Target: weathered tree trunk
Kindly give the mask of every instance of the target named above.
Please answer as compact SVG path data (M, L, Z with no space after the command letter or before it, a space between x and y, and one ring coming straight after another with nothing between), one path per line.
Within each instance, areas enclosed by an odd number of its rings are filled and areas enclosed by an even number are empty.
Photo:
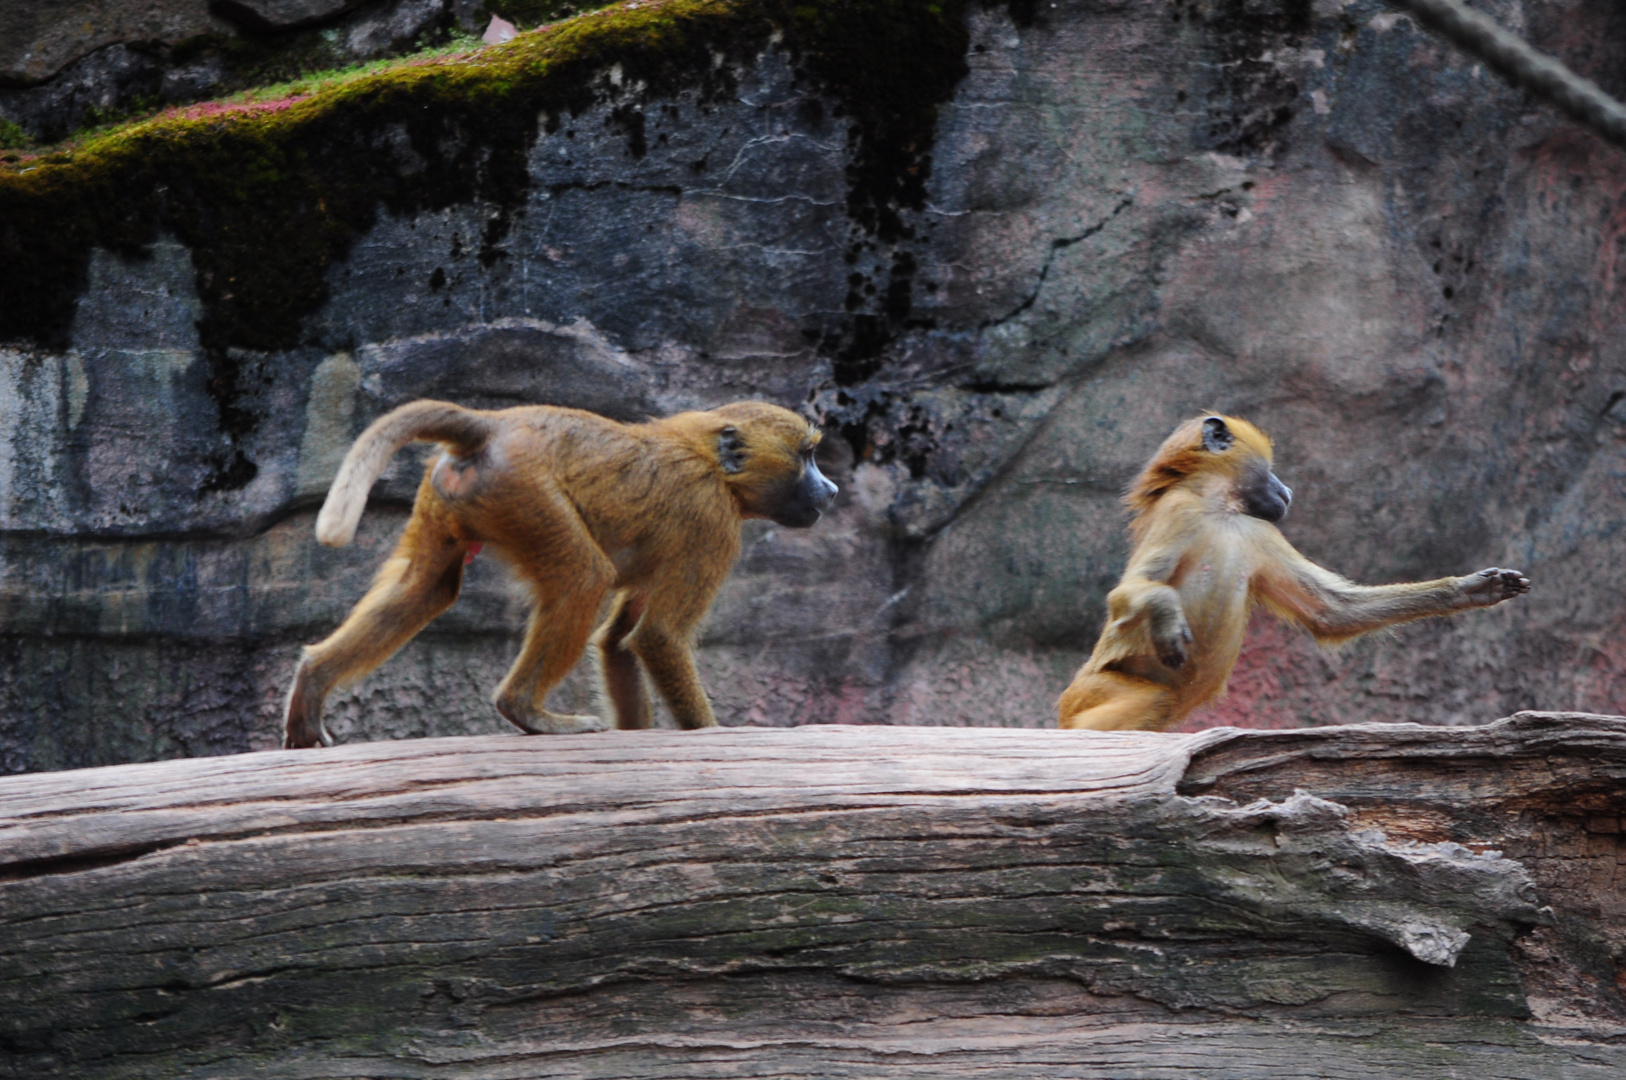
M752 1077L917 1075L999 1077L1592 1077L1626 1066L1621 978L1626 950L1620 821L1626 799L1626 720L1571 714L1522 714L1480 729L1383 726L1170 735L851 727L437 739L0 778L0 1072L17 1077Z

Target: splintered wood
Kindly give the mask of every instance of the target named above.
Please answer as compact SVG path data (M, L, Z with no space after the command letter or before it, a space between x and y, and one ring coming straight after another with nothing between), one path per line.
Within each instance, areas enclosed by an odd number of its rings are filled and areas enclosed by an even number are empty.
M1306 1077L1398 1077L1602 1077L1625 1065L1626 906L1620 824L1626 805L1626 720L1571 714L1523 714L1479 729L1384 726L1183 735L855 726L436 739L0 778L0 1075L36 1077L876 1077Z

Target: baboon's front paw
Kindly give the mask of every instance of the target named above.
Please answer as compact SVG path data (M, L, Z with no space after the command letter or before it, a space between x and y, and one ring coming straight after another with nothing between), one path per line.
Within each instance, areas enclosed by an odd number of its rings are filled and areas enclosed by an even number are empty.
M1161 663L1172 669L1179 669L1185 664L1189 647L1193 640L1189 625L1183 617L1177 617L1153 628L1152 641L1158 658Z
M532 711L519 708L509 702L497 701L496 706L500 714L511 723L528 734L575 734L605 731L608 725L602 718L592 715L558 714L547 710Z
M1518 571L1493 567L1469 576L1463 592L1472 606L1490 606L1530 591L1530 580Z
M595 715L579 714L559 714L545 712L541 721L541 729L532 733L559 734L573 734L605 731L609 727L605 720Z

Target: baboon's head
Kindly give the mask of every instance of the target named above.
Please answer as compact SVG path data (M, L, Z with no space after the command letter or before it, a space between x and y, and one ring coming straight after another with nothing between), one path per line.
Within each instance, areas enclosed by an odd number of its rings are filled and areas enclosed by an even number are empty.
M1138 518L1176 487L1200 487L1205 491L1218 491L1231 511L1274 523L1284 518L1292 502L1292 492L1273 472L1272 442L1265 433L1247 421L1214 413L1186 421L1170 435L1130 488L1126 501Z
M800 528L813 525L830 504L839 489L819 471L813 456L821 435L807 420L788 410L763 402L738 402L710 412L719 422L715 445L719 466L733 491L744 516L766 518L784 526Z

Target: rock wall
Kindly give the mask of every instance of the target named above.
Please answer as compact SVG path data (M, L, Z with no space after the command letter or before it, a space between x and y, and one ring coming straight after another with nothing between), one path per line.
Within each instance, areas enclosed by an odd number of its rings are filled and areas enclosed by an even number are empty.
M9 0L0 10L0 149L30 140L54 141L83 126L99 124L166 104L195 101L249 86L295 78L306 73L385 56L445 39L454 28L469 34L484 27L489 19L480 0L145 0Z
M794 10L766 0L675 0L603 12L499 48L576 58L568 94L505 100L461 70L353 91L323 112L244 115L143 144L143 173L111 152L17 162L0 175L0 292L0 509L0 769L45 769L269 747L297 645L325 635L359 595L401 523L418 466L403 453L375 495L355 546L332 552L311 539L313 514L347 440L388 407L431 394L483 407L544 400L628 418L756 396L807 409L825 425L824 465L843 490L835 513L807 533L756 525L701 637L702 672L723 724L874 723L1039 725L1094 638L1127 549L1118 492L1177 421L1203 408L1249 416L1276 437L1278 470L1298 496L1284 532L1311 557L1363 582L1435 577L1502 563L1530 573L1534 593L1502 608L1408 627L1323 654L1299 631L1260 620L1225 699L1190 722L1278 726L1371 720L1476 723L1528 707L1619 712L1626 690L1622 446L1626 436L1626 155L1565 124L1377 3L1300 2L924 4L862 0ZM525 604L498 560L478 559L460 603L376 674L332 700L330 728L349 740L503 730L486 699L515 651ZM1495 4L1497 18L1619 95L1626 23L1608 3ZM593 706L585 669L555 699L572 710Z

